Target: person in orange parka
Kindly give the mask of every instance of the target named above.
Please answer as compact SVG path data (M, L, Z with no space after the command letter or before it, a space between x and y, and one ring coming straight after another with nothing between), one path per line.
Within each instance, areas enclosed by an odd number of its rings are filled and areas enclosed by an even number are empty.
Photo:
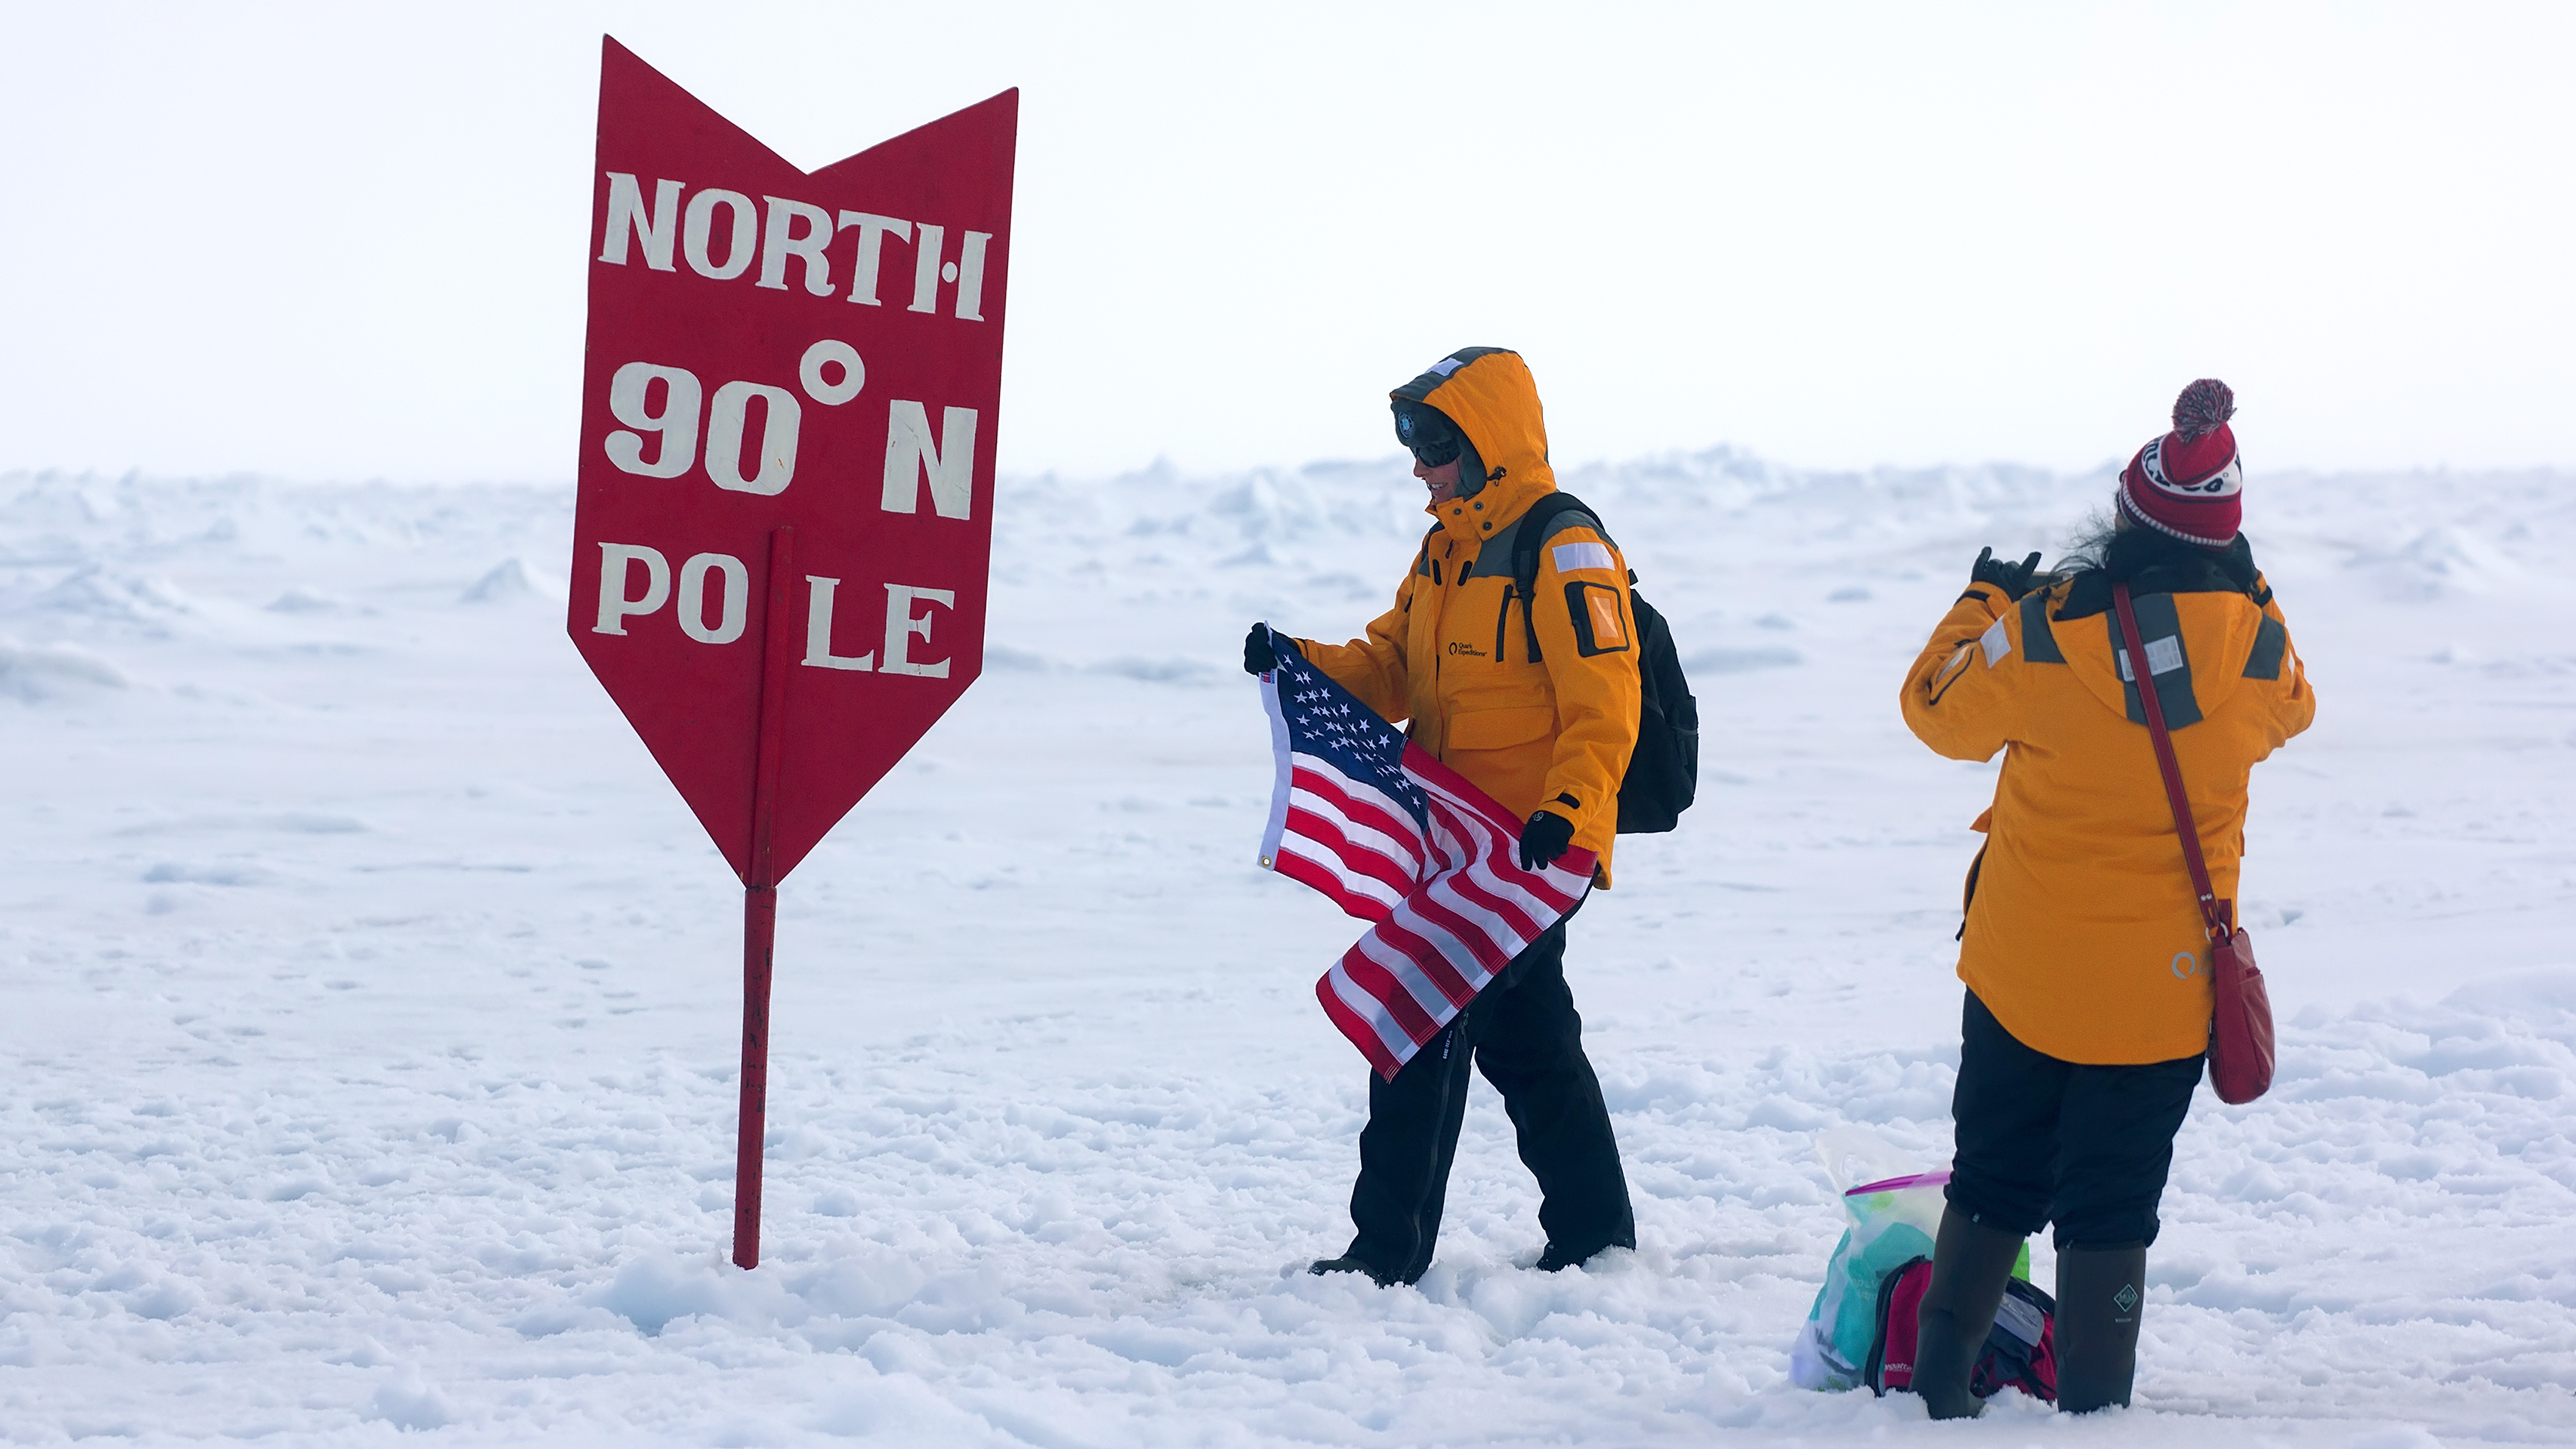
M2056 1342L2059 1408L2076 1412L2130 1401L2148 1247L2176 1136L2203 1068L2213 1015L2206 933L2111 602L2112 583L2126 581L2216 894L2236 896L2251 767L2310 724L2316 703L2281 612L2239 529L2243 482L2225 384L2201 379L2177 399L2171 431L2144 445L2120 476L2114 522L2061 574L2033 579L2038 553L2013 566L1981 553L1971 581L1906 675L1901 706L1911 730L1941 756L1980 762L2005 753L1992 807L1972 827L1988 836L1969 872L1958 974L1968 988L1954 1110L1957 1150L1920 1323L1913 1382L1935 1418L1978 1413L1968 1379L2025 1236L2053 1221L2058 1252Z
M1626 563L1595 517L1573 508L1548 518L1532 596L1519 597L1509 564L1522 515L1555 487L1536 384L1517 353L1482 347L1458 350L1389 395L1399 438L1413 452L1434 522L1387 612L1347 645L1296 639L1289 646L1379 714L1527 823L1517 845L1524 866L1552 862L1575 845L1597 853L1596 886L1607 889L1621 781L1638 734L1641 692ZM1417 1281L1430 1265L1473 1061L1503 1096L1524 1161L1540 1182L1546 1244L1536 1266L1551 1272L1636 1241L1633 1213L1602 1091L1580 1042L1580 1023L1562 970L1566 923L1562 920L1513 960L1388 1082L1373 1076L1351 1209L1357 1235L1342 1256L1314 1263L1313 1272L1363 1272L1381 1283ZM1256 624L1246 642L1245 669L1258 675L1276 664L1272 632Z

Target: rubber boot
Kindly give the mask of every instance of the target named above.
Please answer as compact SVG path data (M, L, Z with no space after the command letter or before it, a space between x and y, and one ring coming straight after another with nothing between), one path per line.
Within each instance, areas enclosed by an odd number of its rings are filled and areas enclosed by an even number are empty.
M2145 1248L2143 1244L2101 1249L2061 1249L2058 1259L2055 1331L2058 1407L2061 1412L2079 1413L2130 1404L2143 1303Z
M1979 1224L1946 1207L1936 1238L1932 1275L1918 1311L1918 1333L1911 1383L1933 1419L1969 1418L1982 1414L1985 1405L1969 1388L1975 1358L1987 1339L2024 1240L2021 1235Z

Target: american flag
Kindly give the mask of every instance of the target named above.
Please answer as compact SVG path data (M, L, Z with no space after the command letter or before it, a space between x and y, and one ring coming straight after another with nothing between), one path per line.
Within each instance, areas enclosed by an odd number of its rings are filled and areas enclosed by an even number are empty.
M1277 781L1259 863L1315 888L1372 927L1317 982L1317 995L1327 1015L1388 1080L1520 952L1574 908L1590 885L1595 854L1578 848L1535 872L1519 867L1514 850L1523 823L1295 654L1283 641L1276 670L1261 677L1275 745Z

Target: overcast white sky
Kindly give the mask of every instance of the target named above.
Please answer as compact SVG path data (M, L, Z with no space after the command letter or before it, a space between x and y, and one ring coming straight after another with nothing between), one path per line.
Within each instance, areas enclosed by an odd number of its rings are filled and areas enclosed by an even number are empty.
M599 36L605 30L797 164L811 169L1015 84L1024 90L1001 448L1004 470L1114 471L1165 456L1193 470L1392 453L1383 393L1457 345L1514 346L1537 373L1560 462L1733 442L1802 465L2008 460L2081 468L2133 450L2193 376L2233 383L2249 467L2576 465L2576 5L2448 3L1616 6L765 4L116 5L0 0L0 465L401 478L568 478L574 470Z

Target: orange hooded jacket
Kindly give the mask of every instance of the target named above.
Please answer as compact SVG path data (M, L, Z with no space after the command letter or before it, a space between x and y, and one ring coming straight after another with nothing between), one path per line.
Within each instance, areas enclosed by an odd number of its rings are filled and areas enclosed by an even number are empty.
M1534 501L1555 489L1535 382L1519 355L1496 348L1464 348L1392 394L1436 407L1464 432L1489 472L1478 493L1426 508L1437 519L1389 609L1359 639L1337 646L1299 639L1298 647L1319 669L1389 721L1408 722L1408 736L1522 819L1545 807L1574 823L1573 845L1598 853L1598 883L1607 887L1619 789L1639 729L1640 691L1626 563L1594 518L1572 509L1555 516L1539 551L1534 600L1526 609L1513 592L1509 563L1517 523ZM1539 648L1533 659L1527 644L1533 626Z
M2107 576L2095 570L2027 594L2016 605L1991 585L1974 585L1950 610L1909 672L1901 696L1906 723L1930 748L1949 758L1982 761L2006 752L1992 807L1972 825L1990 836L1970 870L1958 974L2016 1039L2052 1057L2084 1064L2142 1064L2192 1056L2206 1050L2212 1010L2206 933L2136 691L2112 648L2117 626ZM2214 887L2223 899L2237 894L2251 767L2312 722L2315 700L2279 609L2258 575L2249 594L2208 558L2155 566L2132 581L2133 603Z

